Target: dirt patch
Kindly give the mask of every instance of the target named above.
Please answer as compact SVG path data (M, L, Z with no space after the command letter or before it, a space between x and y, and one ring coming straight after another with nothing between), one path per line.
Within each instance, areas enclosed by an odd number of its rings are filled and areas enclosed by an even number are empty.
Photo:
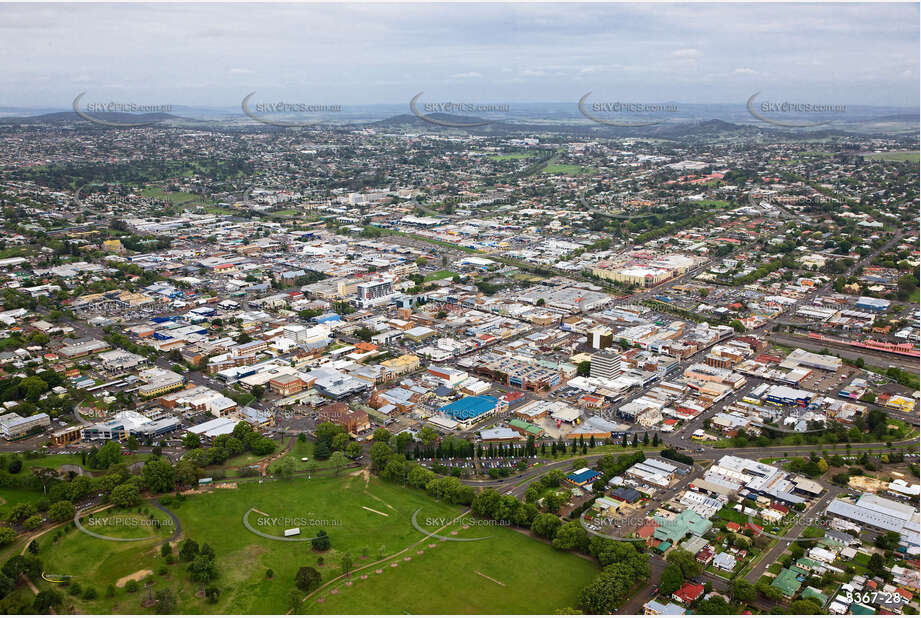
M254 512L267 517L271 517L269 514L255 508L252 508L253 512Z
M389 514L381 512L366 506L362 506L362 508L368 511L387 517L389 517Z
M153 575L153 571L149 569L143 569L131 574L118 579L115 586L120 588L124 586L128 581L132 580L136 580L139 582L149 575Z
M363 477L365 483L365 487L368 487L370 480L370 470L366 468L361 468L352 473L349 474L350 477Z
M854 476L849 479L848 486L859 491L870 492L874 493L883 490L888 489L888 483L871 477L863 476Z
M225 483L220 483L213 485L217 489L237 489L238 487L237 482L227 482Z

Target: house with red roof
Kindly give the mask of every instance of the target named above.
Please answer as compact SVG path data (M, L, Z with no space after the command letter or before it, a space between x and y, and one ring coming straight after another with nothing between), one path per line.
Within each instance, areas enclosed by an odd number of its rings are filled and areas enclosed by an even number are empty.
M695 584L690 582L686 582L678 590L673 593L672 597L675 601L686 604L692 603L702 596L704 592L704 585L700 584Z
M696 556L696 561L702 564L706 565L710 563L713 559L714 555L714 551L709 547L704 547Z

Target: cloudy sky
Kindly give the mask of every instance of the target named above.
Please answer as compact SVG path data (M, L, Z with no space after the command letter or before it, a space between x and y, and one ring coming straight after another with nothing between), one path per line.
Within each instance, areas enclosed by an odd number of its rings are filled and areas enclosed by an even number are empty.
M233 107L250 91L259 91L259 99L340 104L404 103L421 90L427 99L480 102L573 102L588 91L636 102L739 103L758 90L789 100L843 104L919 106L919 4L737 5L651 4L370 4L281 5L267 4L0 5L0 106L48 106L65 108L83 90L89 100Z

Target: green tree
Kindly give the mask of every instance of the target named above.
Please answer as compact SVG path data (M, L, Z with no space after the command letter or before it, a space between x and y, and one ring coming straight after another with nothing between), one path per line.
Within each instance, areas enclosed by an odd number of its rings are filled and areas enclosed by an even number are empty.
M15 540L17 535L15 531L11 528L3 526L0 526L0 546L7 545L11 543Z
M165 460L159 457L154 457L147 461L142 469L141 476L144 483L151 491L159 493L172 491L176 486L175 472L172 466Z
M295 583L298 589L302 590L304 592L310 592L318 586L322 578L321 574L315 568L308 566L301 566L298 570L295 576Z
M669 596L681 587L684 581L684 577L680 567L675 564L668 564L662 574L660 586L660 591L662 595Z
M113 505L120 507L131 507L137 504L140 499L140 493L135 483L131 482L119 485L112 489L109 497Z
M67 500L63 500L53 504L48 510L49 519L60 522L69 520L73 518L76 512L76 509L73 503Z
M196 541L192 539L187 539L180 545L179 556L180 560L187 562L192 561L199 552L199 547Z
M330 465L334 466L337 476L341 471L342 469L348 465L348 460L342 451L335 451L331 456L329 460Z
M316 551L325 551L329 549L331 545L330 539L327 533L323 530L319 530L311 541L312 548Z

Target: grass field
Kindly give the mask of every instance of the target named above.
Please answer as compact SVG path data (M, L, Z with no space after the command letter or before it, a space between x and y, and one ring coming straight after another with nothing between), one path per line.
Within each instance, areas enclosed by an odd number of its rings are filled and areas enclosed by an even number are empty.
M74 465L84 467L89 471L93 471L83 465L81 455L77 454L53 454L32 458L22 457L23 469L21 473L25 473L30 469L34 467L42 467L59 468L64 465ZM136 462L146 460L150 455L139 454L135 454L123 456L121 462L129 465ZM100 470L100 473L105 472Z
M457 538L489 538L473 542L444 542L433 539L408 553L398 559L343 579L314 595L302 609L301 613L324 614L365 613L394 613L396 608L406 613L474 613L491 614L552 613L559 608L578 606L579 591L599 573L594 563L574 555L557 551L512 529L494 526L472 526L459 532Z
M440 270L429 274L424 277L425 282L442 279L450 278L458 274L449 270Z
M535 155L535 153L529 152L513 152L511 153L507 153L495 155L490 155L488 158L493 161L518 160L533 158Z
M125 576L151 577L154 591L169 588L177 597L176 612L284 614L290 607L289 595L294 588L294 576L299 566L314 566L322 573L324 583L340 575L342 554L349 551L357 568L407 548L425 537L411 525L411 515L419 509L417 521L429 531L463 512L462 508L438 502L423 493L360 475L241 484L238 489L218 489L168 506L180 519L184 537L208 544L216 551L219 576L214 584L222 591L219 601L213 605L196 595L200 587L189 580L186 563L167 564L158 551L162 541L115 542L96 539L71 529L51 547L50 538L41 543L40 557L44 560L46 572L71 575L84 587L91 584L99 594L98 600L67 597L74 610L81 613L152 613L140 603L148 592L129 593L119 588L112 598L103 594L107 587ZM598 573L595 564L570 554L559 552L529 537L505 528L473 526L466 530L455 524L459 536L489 536L485 540L459 543L430 540L400 555L397 569L386 564L368 570L367 580L355 574L351 587L338 582L329 587L341 592L320 591L299 613L368 613L401 611L443 613L501 612L518 613L550 612L560 607L575 605L579 591ZM279 536L284 528L301 527L301 538L313 537L320 528L329 534L333 548L321 554L312 551L309 542L287 542L260 537L243 527L243 516L252 508L247 521L260 532ZM148 507L153 517L166 516ZM273 569L273 578L266 578L266 569ZM528 568L516 568L512 563L526 564ZM39 581L40 587L54 585Z
M157 187L147 187L141 193L143 196L167 201L172 205L178 206L196 203L203 204L209 203L202 196L186 192L180 192L176 191L172 192L165 191Z
M287 459L293 459L295 464L295 471L305 471L310 469L310 464L314 463L318 465L323 465L323 462L314 462L314 442L308 440L303 442L295 440L290 451L285 456L274 462L270 465L270 469L278 465ZM307 458L308 462L303 462L301 458Z
M202 211L209 214L222 215L230 215L235 214L233 210L216 206L207 206L202 208Z
M918 151L904 151L900 152L894 152L876 153L865 155L865 159L872 160L890 161L901 162L913 162L918 163L921 159Z
M43 496L41 492L22 489L13 489L5 488L0 491L0 498L2 498L2 502L0 502L0 520L5 520L14 506L20 503L30 503L34 504L40 500Z

